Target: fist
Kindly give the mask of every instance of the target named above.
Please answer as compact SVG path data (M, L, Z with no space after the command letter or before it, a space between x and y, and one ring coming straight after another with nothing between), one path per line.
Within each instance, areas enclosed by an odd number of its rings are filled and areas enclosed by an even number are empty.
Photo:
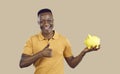
M52 55L52 49L49 48L50 44L48 44L42 51L42 55L45 57L51 57Z

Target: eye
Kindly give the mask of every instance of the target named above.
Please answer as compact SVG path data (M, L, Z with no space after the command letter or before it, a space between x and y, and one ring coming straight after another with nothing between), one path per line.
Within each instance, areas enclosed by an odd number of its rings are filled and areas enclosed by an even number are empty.
M50 23L54 20L47 20L48 23Z
M40 23L43 23L45 21L40 21Z

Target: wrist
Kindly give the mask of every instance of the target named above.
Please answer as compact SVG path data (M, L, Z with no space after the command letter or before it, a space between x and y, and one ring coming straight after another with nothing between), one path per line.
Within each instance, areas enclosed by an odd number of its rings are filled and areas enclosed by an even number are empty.
M84 51L83 51L78 55L82 57L87 53Z
M44 51L40 51L39 54L39 56L44 57L43 52Z
M88 52L84 50L80 53L82 53L84 55Z

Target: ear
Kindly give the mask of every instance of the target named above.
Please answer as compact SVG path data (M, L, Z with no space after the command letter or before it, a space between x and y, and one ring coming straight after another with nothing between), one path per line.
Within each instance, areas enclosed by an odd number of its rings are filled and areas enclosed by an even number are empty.
M37 22L39 25L40 23L40 19L38 17Z
M40 24L40 22L41 21L37 20L37 23Z
M38 16L37 19L37 23L40 24L40 16Z

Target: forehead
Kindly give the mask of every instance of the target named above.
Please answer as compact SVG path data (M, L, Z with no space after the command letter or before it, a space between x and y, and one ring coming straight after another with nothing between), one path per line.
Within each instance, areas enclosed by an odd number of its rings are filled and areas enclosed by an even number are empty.
M49 12L44 12L46 13L42 13L39 15L40 19L50 19L48 18L52 19L53 17L51 13Z

